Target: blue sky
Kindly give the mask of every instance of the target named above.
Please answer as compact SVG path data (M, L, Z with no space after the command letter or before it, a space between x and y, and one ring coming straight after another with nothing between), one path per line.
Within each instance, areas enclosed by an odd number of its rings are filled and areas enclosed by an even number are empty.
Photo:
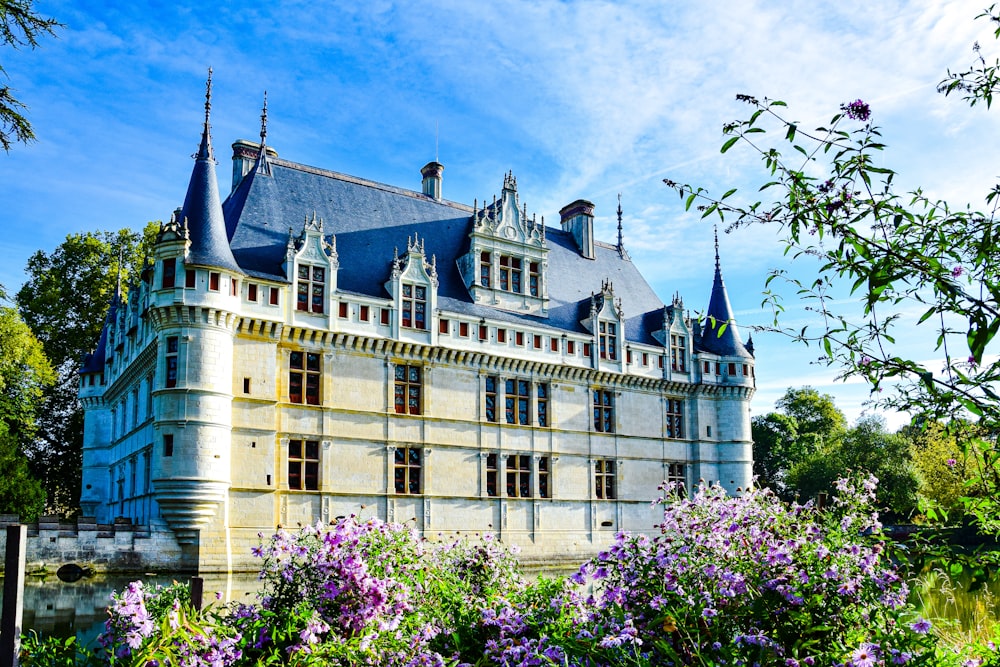
M733 186L752 191L765 180L757 160L746 150L719 156L722 123L747 115L736 93L783 99L794 118L811 127L826 121L843 101L868 100L888 145L884 163L898 170L901 185L979 208L984 193L996 182L1000 121L983 108L970 109L934 92L945 71L970 64L975 39L991 59L997 51L988 22L972 20L983 8L979 0L892 2L556 2L371 2L169 3L72 1L38 1L37 9L67 25L35 51L0 51L14 93L27 104L39 141L0 157L5 234L0 235L0 282L13 293L26 278L22 270L32 251L50 251L72 232L142 226L147 220L164 219L182 202L200 130L206 69L215 68L212 125L222 190L228 193L231 141L257 138L263 90L268 92L268 142L286 159L419 190L419 168L436 156L444 165L444 197L469 204L499 192L503 174L512 169L529 210L557 225L559 208L581 196L596 203L597 238L614 241L617 194L622 193L626 248L664 301L678 291L692 313L707 307L713 268L712 229L661 183L665 177L722 192ZM864 411L865 386L833 384L834 371L809 362L820 354L772 335L757 335L758 413L768 412L786 387L810 384L833 395L852 420ZM767 270L789 265L769 230L757 227L721 236L723 271L737 317L742 325L770 323L759 304ZM914 335L909 354L921 360L936 356L924 336ZM786 324L806 322L809 315L790 300Z

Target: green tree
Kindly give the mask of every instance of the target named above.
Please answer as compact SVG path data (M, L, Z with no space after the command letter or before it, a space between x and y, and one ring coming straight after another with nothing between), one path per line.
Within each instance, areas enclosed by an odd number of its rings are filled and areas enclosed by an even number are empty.
M858 377L870 383L876 403L931 421L960 424L974 416L987 442L994 443L1000 430L1000 356L994 355L1000 322L1000 253L995 252L1000 230L996 214L1000 201L1000 183L984 193L985 211L928 198L922 191L899 193L894 184L895 171L885 165L879 128L872 121L872 109L862 99L843 104L828 124L810 131L786 117L783 102L738 95L752 109L749 117L724 125L723 153L739 144L760 155L765 172L760 190L774 194L773 201L738 204L734 189L715 199L703 190L666 180L690 206L699 205L705 216L718 215L734 228L756 225L778 226L789 255L801 261L818 260L817 279L803 282L784 271L773 271L766 284L766 300L775 310L774 330L822 348L828 363L839 369L841 378ZM989 64L977 49L977 62L963 72L949 73L939 89L946 94L958 93L969 104L991 104L993 93L1000 88L1000 60ZM784 279L818 316L810 327L791 329L781 323L782 302L776 286ZM985 451L986 482L1000 481L996 446ZM895 341L903 335L911 345L922 333L929 348L908 356ZM831 299L831 294L845 287L857 300ZM982 15L1000 26L1000 10L992 8ZM899 314L913 309L921 314L912 321ZM1000 502L984 506L1000 517ZM987 497L996 497L1000 487L994 486ZM769 141L768 133L777 132L777 141Z
M28 467L27 460L21 451L16 437L10 433L6 422L0 422L0 469L3 473L0 477L0 513L19 515L21 521L29 522L37 519L44 509L46 502L46 495L42 482L32 475Z
M753 443L754 471L759 485L769 487L785 499L791 499L803 491L789 481L788 476L790 470L822 449L834 446L844 434L846 426L846 417L835 405L833 397L807 386L800 388L788 388L785 394L775 403L779 411L756 417L751 422Z
M57 371L58 381L44 394L36 437L27 450L31 468L45 483L50 511L65 514L74 511L79 500L82 459L83 414L77 398L77 373L84 355L96 345L113 295L120 281L124 292L133 276L139 275L160 223L150 222L141 234L125 229L114 232L99 232L71 235L49 255L39 250L28 261L26 272L29 277L15 298L21 315L34 332Z
M34 11L32 0L0 0L0 41L14 48L28 47L33 49L38 46L38 39L46 34L54 35L55 28L63 26L52 18L44 18ZM15 97L9 85L0 86L0 145L8 153L13 142L29 143L35 139L34 132L30 123L23 113L28 108ZM0 65L0 75L8 76L6 70Z
M910 442L912 462L919 479L919 495L935 519L938 509L950 518L956 518L953 513L962 511L963 498L982 494L982 490L977 482L982 466L982 458L977 447L960 448L957 437L943 424L933 422L927 425L906 427L901 432Z
M910 456L908 440L900 435L889 433L880 417L864 416L838 440L825 445L794 466L789 473L789 485L797 489L803 498L813 497L823 492L832 492L838 479L847 477L849 473L873 474L880 481L875 494L878 506L889 514L891 520L907 519L916 508L916 493L918 482Z

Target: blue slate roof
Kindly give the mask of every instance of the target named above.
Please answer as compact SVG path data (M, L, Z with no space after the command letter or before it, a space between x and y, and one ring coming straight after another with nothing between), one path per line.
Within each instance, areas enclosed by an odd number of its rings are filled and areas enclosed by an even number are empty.
M600 293L602 281L610 280L626 314L626 339L656 345L651 333L662 325L663 304L630 260L622 257L615 246L595 242L595 260L582 258L570 233L547 227L549 316L545 318L509 312L473 303L457 267L456 260L468 252L472 207L452 202L436 200L424 194L269 157L270 174L253 168L222 205L232 252L240 267L249 275L284 281L283 263L290 229L297 238L312 213L324 221L324 233L335 235L339 259L338 290L381 298L389 297L383 285L389 277L394 248L405 250L408 237L417 234L425 241L426 256L437 255L439 308L450 312L582 333L580 321L589 315L591 293Z
M720 268L718 252L716 252L716 261L714 281L709 305L700 338L699 349L722 356L736 356L751 357L752 355L743 344L737 329Z

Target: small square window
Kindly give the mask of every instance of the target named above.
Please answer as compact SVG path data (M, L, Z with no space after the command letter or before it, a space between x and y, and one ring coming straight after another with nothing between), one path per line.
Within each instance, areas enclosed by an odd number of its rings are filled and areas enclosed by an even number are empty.
M515 333L515 344L518 346L524 346L524 334L520 330Z
M584 343L583 346L583 356L588 358L591 357L591 347L592 347L590 343Z
M251 382L251 378L245 377L243 380L243 394L250 394Z
M174 258L163 259L162 268L162 279L161 288L172 288L175 286L176 274L176 259Z
M737 372L737 367L736 363L732 362L730 362L729 361L727 371L728 369L728 375L731 376L736 376Z
M503 328L497 328L497 342L504 344L507 342L507 330Z
M566 341L566 353L570 355L575 355L575 341Z
M558 343L558 339L553 337L554 338L550 338L550 350L553 352L558 352L559 347Z
M164 450L163 457L172 457L174 449L174 438L173 434L165 434L163 437Z
M479 340L483 341L488 340L488 327L485 325L481 325L478 327L479 333Z
M541 349L542 345L543 338L541 335L535 334L533 337L533 347L536 349Z
M231 296L238 296L239 292L239 284L237 279L231 278L230 281L230 290Z

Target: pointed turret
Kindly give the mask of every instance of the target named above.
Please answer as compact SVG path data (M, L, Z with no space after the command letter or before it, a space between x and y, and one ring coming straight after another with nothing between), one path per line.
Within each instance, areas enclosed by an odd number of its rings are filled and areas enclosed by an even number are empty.
M713 287L701 337L701 349L722 356L751 356L744 346L739 335L726 289L722 276L720 264L718 237L716 229L715 238L715 271Z
M195 158L195 164L182 209L181 221L188 229L191 242L187 263L226 269L238 273L242 273L233 255L229 245L215 171L215 162L210 138L211 68L206 86L205 121L200 146Z
M85 355L79 374L83 375L94 373L103 373L107 356L107 349L109 330L116 323L118 307L121 302L120 279L111 300L104 324L101 331L98 343L94 351Z

